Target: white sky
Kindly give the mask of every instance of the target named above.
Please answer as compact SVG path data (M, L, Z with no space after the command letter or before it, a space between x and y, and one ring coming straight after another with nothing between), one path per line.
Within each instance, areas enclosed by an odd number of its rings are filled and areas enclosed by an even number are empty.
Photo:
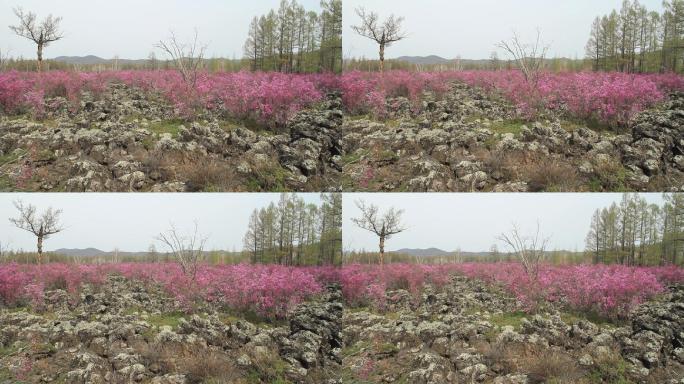
M0 0L0 50L10 49L12 56L34 57L35 48L30 41L16 36L7 26L16 24L17 19L11 10L18 6L37 13L39 20L50 14L63 17L62 28L66 37L45 49L45 57L94 55L110 59L117 54L120 58L143 59L156 49L152 46L161 39L168 36L173 29L182 41L189 41L197 27L200 40L208 45L207 56L242 58L243 46L251 19L279 6L279 0L192 0L115 0ZM318 12L320 8L319 0L298 0L306 9ZM157 49L157 57L163 57Z
M501 251L505 246L496 240L497 236L510 230L513 223L517 224L523 232L535 231L538 220L544 236L551 236L549 249L583 250L592 215L597 208L602 208L620 200L622 195L607 193L547 194L493 194L483 193L465 194L451 193L445 194L378 193L374 194L343 194L343 241L345 249L357 249L376 250L378 239L371 233L356 227L350 219L360 216L355 201L360 199L378 205L383 211L391 207L404 209L403 222L409 229L387 241L386 250L396 250L404 248L423 248L436 247L450 252L459 248L463 251L487 251L495 242ZM649 203L663 204L662 194L642 194Z
M353 10L362 5L368 11L377 11L383 20L392 13L405 18L404 29L410 36L387 49L386 57L438 55L450 59L460 55L465 59L488 59L493 51L497 50L495 45L503 39L510 38L514 29L526 40L536 37L536 28L541 30L544 41L551 44L550 55L561 57L583 57L593 19L597 16L606 14L621 7L622 0L390 0L344 0L343 51L345 58L358 57L376 58L378 53L375 43L354 33L350 27L358 23L358 17ZM650 10L662 11L662 0L640 0ZM500 58L506 57L500 52Z
M47 240L45 246L46 251L62 248L97 248L104 251L110 251L117 247L122 251L146 251L152 242L161 252L164 247L153 239L160 233L168 229L171 222L185 233L193 229L194 219L198 221L199 232L209 237L205 250L241 250L250 214L254 208L260 208L278 200L280 195L276 193L181 194L80 194L76 193L12 194L0 194L0 241L9 243L12 249L35 250L35 237L29 233L16 228L9 222L9 217L17 217L13 201L18 200L35 205L41 211L49 207L63 210L62 221L67 229ZM320 194L314 193L297 194L310 203L320 204Z

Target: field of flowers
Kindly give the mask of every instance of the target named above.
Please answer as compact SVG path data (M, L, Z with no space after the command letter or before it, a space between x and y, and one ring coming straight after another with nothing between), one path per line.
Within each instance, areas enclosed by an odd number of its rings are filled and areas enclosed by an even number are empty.
M183 307L189 310L197 303L210 302L238 311L250 311L266 317L282 317L295 305L322 292L326 284L339 283L346 301L351 305L369 305L380 309L384 308L387 290L405 289L414 294L419 294L424 285L429 283L439 287L448 283L451 276L456 274L498 285L515 296L531 311L544 301L558 303L569 309L594 312L604 316L616 318L624 315L633 307L665 291L667 284L684 283L684 269L672 266L658 267L630 267L613 265L545 266L541 268L538 281L530 280L518 263L470 263L435 265L393 264L385 266L349 265L342 267L288 267L272 265L202 265L194 280L183 274L179 265L174 263L160 264L123 263L94 265L45 264L41 265L0 264L0 304L10 305L27 304L39 309L43 304L46 290L60 288L76 295L83 283L98 285L104 282L108 274L117 274L140 283L159 285Z
M10 72L0 73L0 114L30 113L41 118L46 108L46 100L56 97L64 97L71 111L78 109L84 90L96 96L102 93L110 83L122 83L160 96L173 105L179 117L189 117L199 108L219 111L229 118L253 120L264 125L281 125L294 113L322 99L327 91L337 89L339 78L331 74L312 74L304 75L273 73L253 73L249 72L200 74L194 86L188 85L177 71L135 71L79 72L54 71L42 73Z
M57 96L65 98L71 111L77 109L84 90L97 96L102 93L110 83L115 82L133 86L162 97L174 106L178 117L189 117L200 108L218 111L230 118L252 120L264 125L281 125L294 113L322 99L327 91L341 91L346 109L353 114L372 114L382 118L387 112L387 97L406 96L418 109L423 91L430 91L439 96L447 92L452 82L457 81L481 88L490 94L502 97L516 105L522 118L532 119L541 112L549 110L559 112L570 118L588 120L611 126L623 125L635 114L665 99L670 91L684 91L684 76L672 74L573 73L544 73L536 86L527 83L520 71L460 71L426 72L390 71L383 74L352 71L339 76L331 74L295 74L239 72L235 73L201 73L194 87L187 85L177 71L131 71L83 72L54 71L42 73L9 71L0 74L0 114L30 113L40 118L46 109L46 100Z
M348 72L343 75L341 83L345 105L351 113L362 114L371 113L381 118L386 112L386 98L400 96L407 97L418 109L420 105L420 97L424 91L431 91L439 97L448 91L451 82L457 81L484 89L487 93L504 98L516 106L522 118L532 119L545 110L556 111L570 118L590 121L609 126L624 125L635 114L664 100L669 92L684 90L684 77L676 74L573 73L543 73L536 85L527 83L520 71L464 71L422 72L392 71L384 73Z

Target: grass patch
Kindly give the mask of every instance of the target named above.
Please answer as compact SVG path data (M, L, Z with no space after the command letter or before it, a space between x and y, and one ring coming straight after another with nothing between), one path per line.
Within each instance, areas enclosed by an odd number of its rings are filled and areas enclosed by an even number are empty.
M596 361L595 364L587 376L590 383L603 383L626 384L634 383L628 377L628 365L626 361L616 353Z
M165 120L163 121L150 123L147 129L155 134L160 135L165 133L169 133L173 138L177 138L179 134L180 130L180 126L183 125L184 121L179 119L172 119L170 120Z
M0 175L0 192L10 192L15 190L16 188L15 186L7 175Z
M617 322L601 315L595 312L582 312L568 311L560 314L562 320L567 324L573 324L582 320L586 320L591 322L599 326L614 325L624 325L624 323Z
M489 322L496 326L502 327L507 326L512 326L516 329L520 328L522 321L522 319L527 317L530 315L524 312L519 311L515 312L507 313L492 316L489 320Z
M342 163L345 165L350 165L359 162L362 158L368 154L368 151L364 150L358 150L360 151L356 151L353 153L347 154L342 157Z
M370 343L366 341L360 341L350 346L345 347L342 351L341 353L343 357L349 357L357 355L363 351L364 350L370 347Z
M258 192L262 191L277 192L286 192L288 189L285 184L286 178L288 174L287 170L278 165L272 165L255 170L256 176L248 179L246 183L246 188L248 192ZM209 191L205 190L205 192L211 192L209 189Z
M19 149L10 153L0 156L0 166L3 166L11 163L19 159L19 158L27 153L24 149Z
M159 327L164 326L171 326L172 328L176 328L180 322L180 319L186 315L181 312L172 312L164 314L151 316L146 321L152 325Z
M245 321L249 322L258 327L267 328L275 325L276 326L286 325L288 321L284 320L271 319L263 317L252 311L241 311L239 317L229 313L219 313L219 320L225 324L229 324L234 323L238 321Z
M6 347L0 347L0 357L5 357L10 356L17 352L19 349L18 347L12 346L8 346Z
M517 120L509 120L505 121L492 123L489 128L492 132L500 134L504 134L511 133L515 135L515 136L519 136L525 123L521 121Z

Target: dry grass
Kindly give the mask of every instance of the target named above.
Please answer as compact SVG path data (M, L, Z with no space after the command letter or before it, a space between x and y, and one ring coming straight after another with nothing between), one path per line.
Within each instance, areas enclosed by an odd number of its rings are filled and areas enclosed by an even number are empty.
M563 352L529 344L514 343L506 344L498 344L482 343L476 346L480 353L484 355L489 366L499 366L506 373L522 373L527 375L530 383L579 383L587 372L580 368L573 357Z
M189 383L195 384L204 383L236 383L245 373L234 365L234 359L224 352L199 346L173 343L167 343L160 345L143 343L136 346L136 351L145 359L145 365L162 375L170 373L185 374Z

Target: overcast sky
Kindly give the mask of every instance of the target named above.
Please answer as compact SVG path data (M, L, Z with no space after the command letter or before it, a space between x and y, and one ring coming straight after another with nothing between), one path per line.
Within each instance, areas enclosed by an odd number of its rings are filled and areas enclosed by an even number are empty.
M62 26L66 37L45 49L45 57L94 55L109 59L117 55L121 58L138 59L146 58L154 49L153 45L161 39L169 35L171 28L184 41L192 39L194 27L198 29L200 40L208 44L207 56L242 58L243 48L251 19L279 6L279 0L195 0L191 1L183 0L66 0L62 1L46 0L0 0L0 50L10 49L12 56L34 57L36 47L28 40L15 36L7 26L16 24L17 19L11 10L18 6L36 13L40 19L50 14L63 17ZM308 10L320 11L319 0L297 0ZM161 52L157 51L157 56L161 58Z
M438 55L450 59L459 55L465 59L488 59L495 49L495 44L505 38L510 38L514 29L524 38L534 38L539 27L545 41L551 44L550 56L569 57L583 57L593 19L621 6L622 0L420 0L343 0L344 15L343 48L345 57L359 57L376 58L378 54L377 46L372 41L359 36L352 31L351 26L359 22L354 10L361 5L369 11L377 11L382 19L392 14L405 17L404 28L409 37L386 50L386 57ZM662 0L640 0L650 10L662 11Z
M537 220L544 235L551 237L548 249L583 250L592 214L596 209L608 206L613 202L619 202L622 195L606 193L550 194L489 194L485 193L463 194L452 193L446 194L379 193L375 194L343 194L343 240L345 249L356 249L377 250L378 239L371 233L358 228L350 220L361 215L354 202L360 199L377 205L383 210L392 207L404 209L403 222L409 229L387 241L386 248L390 250L436 247L448 251L453 251L459 248L463 251L488 251L493 243L503 250L505 245L495 240L501 233L509 231L513 223L517 224L523 232L535 232ZM643 194L649 203L663 204L662 194Z
M184 233L193 229L194 220L198 221L199 232L209 237L205 250L241 250L249 217L253 209L262 207L278 200L280 194L274 193L189 194L71 194L0 194L0 241L9 243L12 249L35 250L35 236L12 226L8 219L17 216L13 201L20 199L25 203L33 204L41 211L49 207L63 209L62 221L67 229L46 241L45 250L64 248L82 248L93 247L105 251L110 251L117 247L122 251L146 251L153 242L160 251L165 248L153 239L162 231L168 229L172 221ZM320 195L316 193L306 194L300 194L307 202L320 204Z

